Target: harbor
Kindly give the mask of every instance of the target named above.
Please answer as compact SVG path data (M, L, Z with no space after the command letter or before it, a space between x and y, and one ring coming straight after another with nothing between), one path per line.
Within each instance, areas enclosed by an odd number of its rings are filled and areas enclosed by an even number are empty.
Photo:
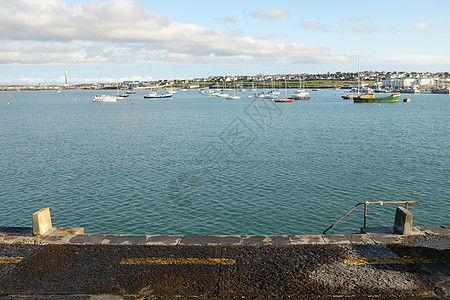
M342 91L330 90L309 91L312 99L277 104L270 99L251 97L253 91L241 92L242 99L233 101L211 95L204 95L195 90L179 91L170 99L144 99L148 91L137 91L122 101L111 103L96 103L91 100L100 92L85 90L65 90L60 93L49 91L2 92L0 100L0 124L3 129L0 138L0 161L4 176L0 205L1 226L27 226L29 221L26 217L45 205L53 208L56 227L81 226L91 233L118 234L201 235L319 234L358 202L395 201L420 201L411 210L421 211L415 221L416 226L448 225L449 212L442 209L450 198L448 187L450 148L447 115L450 103L448 95L428 94L409 95L410 103L358 104L341 99ZM392 216L387 205L369 206L368 227L378 227L391 222ZM332 229L331 234L345 234L355 232L361 225L362 207ZM22 211L24 215L15 216L15 209ZM285 91L280 89L280 96L284 97ZM288 90L288 96L296 90Z
M0 299L99 300L203 299L450 299L450 222L450 118L450 74L448 14L450 2L396 1L381 0L376 3L299 1L242 1L232 2L176 1L176 5L156 1L80 0L6 1L1 9L0 110Z

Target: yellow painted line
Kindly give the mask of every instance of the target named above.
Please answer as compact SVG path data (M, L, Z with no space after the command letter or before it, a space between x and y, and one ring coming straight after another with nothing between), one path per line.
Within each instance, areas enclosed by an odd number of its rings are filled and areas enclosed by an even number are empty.
M353 257L344 260L344 263L351 265L362 265L383 264L402 264L425 263L429 263L433 262L432 260L424 258L410 257L404 256L406 257L379 257L363 258Z
M24 257L0 257L0 263L16 263L20 262L23 258Z
M123 258L120 264L131 265L138 265L142 264L147 265L215 265L219 264L226 265L233 265L236 261L232 259L220 258Z

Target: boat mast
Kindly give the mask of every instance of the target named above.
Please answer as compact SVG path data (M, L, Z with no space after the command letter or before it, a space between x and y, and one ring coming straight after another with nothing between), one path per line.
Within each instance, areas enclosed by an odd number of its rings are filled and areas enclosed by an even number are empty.
M359 96L360 93L360 66L359 57L358 60L358 81L357 92Z

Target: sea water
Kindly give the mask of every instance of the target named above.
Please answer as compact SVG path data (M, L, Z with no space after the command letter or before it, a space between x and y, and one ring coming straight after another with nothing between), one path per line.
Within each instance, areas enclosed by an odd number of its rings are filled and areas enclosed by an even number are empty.
M139 91L125 100L114 103L93 103L92 98L97 92L115 95L114 91L65 90L61 92L40 91L0 92L0 226L31 226L31 214L43 207L50 207L53 225L57 227L84 227L86 233L157 234L319 234L360 202L419 201L408 206L414 217L414 225L449 225L450 177L450 95L419 94L406 96L411 99L411 103L358 104L342 99L343 91L331 90L312 91L312 100L278 103L253 97L250 92L241 93L242 99L234 100L202 95L196 90L179 91L170 99L144 99L145 91ZM367 226L393 226L396 204L368 205ZM328 233L357 233L363 222L363 206L360 206Z

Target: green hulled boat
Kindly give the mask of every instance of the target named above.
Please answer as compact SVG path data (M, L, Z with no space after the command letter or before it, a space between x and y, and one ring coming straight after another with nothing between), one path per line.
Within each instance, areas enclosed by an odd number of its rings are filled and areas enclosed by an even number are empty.
M368 95L364 95L358 96L353 98L354 103L383 103L398 102L400 95L401 94L391 94L390 96L382 97L376 97L372 94L366 94Z

